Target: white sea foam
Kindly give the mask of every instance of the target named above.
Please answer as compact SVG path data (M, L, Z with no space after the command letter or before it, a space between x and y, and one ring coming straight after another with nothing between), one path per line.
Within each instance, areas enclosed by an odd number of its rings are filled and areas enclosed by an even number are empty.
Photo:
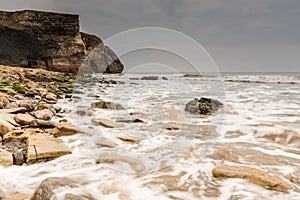
M196 97L211 96L206 86L208 81L212 86L217 77L191 78L186 78L181 75L165 75L169 80L145 81L128 79L141 76L134 74L126 74L122 76L108 75L108 77L126 83L101 87L98 83L85 90L83 94L75 94L82 99L74 100L72 104L65 100L60 101L61 106L69 110L83 105L88 106L98 98L88 94L93 93L98 94L100 99L122 104L127 110L113 111L97 109L93 110L94 116L84 117L70 113L66 115L68 119L89 134L81 134L61 138L72 149L73 154L61 157L48 162L25 166L0 167L0 187L9 192L18 192L31 194L44 178L56 176L62 176L72 178L98 199L146 199L171 199L175 197L181 199L228 199L232 198L249 199L282 199L295 200L300 198L299 189L286 193L282 193L265 189L240 179L216 179L212 177L211 170L222 163L240 164L208 156L222 146L226 149L228 144L249 145L249 150L260 152L264 155L275 156L281 156L287 159L291 159L290 165L262 165L259 160L254 161L256 167L266 168L285 180L299 170L299 165L293 161L300 158L295 152L298 146L267 140L268 136L274 134L280 135L291 129L300 135L299 114L300 104L299 100L300 92L298 87L291 84L287 85L277 84L278 82L285 83L296 81L296 77L248 76L227 76L225 80L246 80L250 82L263 82L269 84L253 83L225 82L226 99L219 99L225 104L226 118L222 113L206 118L202 118L183 112L185 104ZM92 125L91 120L95 117L109 119L130 119L130 112L141 112L146 116L145 123L118 122L119 128L111 129ZM169 130L163 127L168 123L183 124L187 126L197 125L201 126L208 125L218 126L217 133L214 137L202 136L196 131ZM105 137L118 145L115 149L99 148L95 144L100 137ZM238 157L243 164L252 166L254 162L248 163L246 157ZM140 142L121 141L120 137L129 138ZM290 182L296 189L299 185ZM232 154L238 156L238 152L233 151Z

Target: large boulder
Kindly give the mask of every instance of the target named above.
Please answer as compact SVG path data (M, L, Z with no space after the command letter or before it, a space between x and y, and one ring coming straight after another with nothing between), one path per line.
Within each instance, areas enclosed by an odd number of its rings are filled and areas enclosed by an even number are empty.
M27 67L43 67L53 71L72 72L77 72L88 55L95 47L99 47L101 51L97 52L97 60L99 56L103 62L99 62L89 70L98 72L119 73L123 71L123 65L111 49L103 45L101 39L96 36L83 33L80 33L79 15L73 14L67 14L28 10L12 12L0 11L0 64L7 65L11 65Z
M195 114L202 114L204 115L211 114L221 108L223 104L219 101L214 99L202 97L199 99L200 98L195 98L195 99L187 103L185 107L185 111Z
M70 190L74 189L78 190L82 190L84 188L78 184L74 181L70 179L62 177L50 177L52 178L48 178L41 182L41 183L35 191L33 195L30 200L44 200L57 199L56 192L59 193L58 190L63 189L59 191L64 194L64 200L70 200L74 199L79 200L94 200L95 198L91 195L89 193L83 194L75 195L69 192Z
M241 178L253 183L261 186L266 188L280 191L284 191L291 190L292 186L279 178L260 170L255 168L243 166L234 166L222 165L224 166L219 166L213 169L212 173L214 177L221 178Z

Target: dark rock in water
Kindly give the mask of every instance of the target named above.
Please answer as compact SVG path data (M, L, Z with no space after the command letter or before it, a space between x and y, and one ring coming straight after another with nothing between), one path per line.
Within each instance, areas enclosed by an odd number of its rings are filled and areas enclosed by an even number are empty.
M22 149L21 149L19 150L14 153L13 152L13 156L14 164L17 165L23 165L21 164L26 163L26 159L25 155L27 154L25 150L24 153Z
M168 80L168 78L163 76L162 79L163 80Z
M158 76L144 76L139 80L158 80Z
M28 10L12 12L0 11L0 64L27 67L42 67L53 71L72 72L77 72L82 63L96 46L100 51L93 52L95 56L87 66L90 66L89 71L112 73L120 73L123 69L123 65L114 53L109 47L103 45L101 39L96 36L79 32L79 15L73 14L66 14Z
M196 98L186 104L185 111L195 114L210 114L216 111L223 105L220 101L214 99L202 97L200 99Z
M203 77L199 74L186 74L184 75L183 76L183 77L188 78L199 78Z

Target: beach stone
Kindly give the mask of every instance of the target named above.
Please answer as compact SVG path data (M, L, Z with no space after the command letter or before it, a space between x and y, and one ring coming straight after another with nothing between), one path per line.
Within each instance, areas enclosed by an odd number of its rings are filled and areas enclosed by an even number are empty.
M14 118L17 123L23 125L29 125L34 119L35 118L28 114L16 114L16 116Z
M46 100L57 102L57 96L55 94L51 93L47 93L45 97Z
M36 118L39 119L45 120L49 120L54 116L53 111L52 113L49 109L45 109L43 110L38 110L34 112L36 113L34 113Z
M14 154L13 152L13 156L14 164L17 165L21 165L26 162L25 157L25 156L22 151L24 150L22 149L19 150L15 152Z
M63 144L61 140L57 138L54 138L50 136L39 133L31 135L28 138L28 143L27 162L28 162L40 159L46 159L59 157L67 154L71 154L73 152L67 146Z
M63 109L61 107L57 105L53 105L53 107L57 113L61 111Z
M0 136L2 136L11 131L15 129L15 125L16 126L18 125L13 118L14 118L14 116L9 114L1 113L0 114Z
M0 165L7 165L5 166L13 165L13 158L12 153L9 152L3 149L0 149Z
M281 191L287 191L292 189L292 186L281 179L277 177L255 168L243 166L234 166L222 165L224 166L219 166L214 168L212 172L213 176L217 178L241 178L246 180L252 183L256 184L265 188L270 189Z
M113 110L125 110L125 108L120 104L111 102L103 101L99 101L97 102L93 102L91 105L92 108L110 109Z
M195 114L210 114L216 111L220 108L221 108L223 104L220 101L213 99L202 97L200 99L196 98L193 100L187 103L185 107L185 111L188 112Z
M7 97L3 96L1 97L0 98L0 102L2 103L3 107L5 107L10 104L10 102Z
M109 128L117 128L119 127L115 121L106 119L93 119L92 122L94 125L99 125Z
M33 127L49 128L55 128L57 125L57 123L53 121L44 120L38 119L33 119L35 120L31 121L30 126Z
M15 95L14 98L18 100L24 100L26 98L24 96L20 95Z
M53 131L53 135L54 137L67 136L77 134L79 131L77 127L76 127L72 124L68 122L63 122L65 121L61 122L57 125Z
M35 106L34 105L32 101L26 100L22 100L18 102L18 107L25 107L26 109L26 111L33 111Z

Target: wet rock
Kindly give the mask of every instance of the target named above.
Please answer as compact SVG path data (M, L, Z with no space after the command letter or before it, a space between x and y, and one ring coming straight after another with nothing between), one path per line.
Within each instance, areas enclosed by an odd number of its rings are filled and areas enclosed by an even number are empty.
M14 118L17 123L23 125L29 125L34 119L35 118L28 114L17 114Z
M60 122L57 127L53 130L53 135L54 137L67 136L77 134L79 131L74 125L68 122Z
M11 153L3 149L0 149L0 165L13 165L13 157Z
M34 113L36 118L39 119L45 120L49 120L54 116L52 112L48 109L46 109L42 110L35 111L35 113Z
M38 119L33 119L35 120L31 121L30 126L33 127L48 128L55 128L57 125L57 123L53 121L42 120Z
M118 145L115 143L111 140L107 138L103 137L99 138L96 142L96 145L98 146L105 147L114 148Z
M224 166L219 166L213 169L212 173L214 177L219 178L242 178L248 181L266 188L280 191L284 191L291 190L292 186L279 178L265 172L258 169L249 167L241 166L234 166L222 165Z
M200 99L196 98L193 100L187 103L185 107L185 111L195 114L210 114L216 111L220 108L221 108L223 104L220 101L213 99L202 97Z
M46 200L55 199L74 200L96 200L92 195L87 192L85 188L78 184L74 181L70 179L62 177L50 177L52 178L48 178L41 182L41 183L35 191L32 197L31 196L31 200ZM72 194L72 190L77 192L77 194Z
M0 115L2 113L11 114L22 113L26 112L26 108L24 107L16 107L18 108L3 109L0 110Z
M75 195L70 193L66 193L68 194L65 194L64 200L95 200L95 198L90 195Z
M35 106L34 105L32 101L26 100L21 100L20 102L19 100L18 107L25 107L26 109L26 111L33 111Z
M183 76L183 77L188 78L199 78L203 77L199 74L186 74L184 75Z
M76 112L77 115L82 116L92 116L93 114L93 112L90 107L86 106L78 106Z
M72 180L67 178L57 177L50 177L52 178L48 178L41 182L41 183L35 191L32 197L31 196L31 200L41 200L52 199L52 197L55 193L54 190L59 188L62 187L67 187L74 188L79 186Z
M144 77L140 78L140 80L158 80L158 76L142 76Z
M103 101L99 101L97 102L93 102L91 105L92 108L110 109L113 110L125 110L125 108L120 104L111 102Z
M27 162L30 162L41 159L49 159L59 157L67 154L71 154L73 152L67 146L63 144L61 140L53 137L38 133L36 134L30 135L28 138L28 145Z
M121 134L116 137L124 142L133 143L138 143L144 138L138 137L137 137L127 134Z
M14 153L13 154L13 160L15 165L21 165L26 162L26 158L25 155L27 155L23 153L23 149L20 149Z
M93 119L92 122L92 124L96 125L100 125L108 128L117 128L119 127L115 121L106 119Z
M57 113L61 111L63 109L61 107L57 105L53 105L53 107Z

